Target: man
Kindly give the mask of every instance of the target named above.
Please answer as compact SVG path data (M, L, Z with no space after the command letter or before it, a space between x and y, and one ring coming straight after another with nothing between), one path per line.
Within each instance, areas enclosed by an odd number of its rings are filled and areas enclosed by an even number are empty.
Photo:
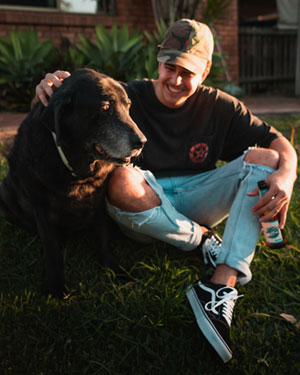
M251 278L250 265L261 229L261 222L270 220L275 214L280 213L280 228L284 226L296 176L296 153L288 141L277 131L251 114L240 101L222 92L202 85L210 70L213 50L213 37L208 26L193 20L182 19L174 23L167 32L158 54L159 70L159 80L148 80L132 81L124 85L132 104L130 114L148 139L141 158L135 161L136 166L121 167L115 170L109 182L107 205L108 212L128 236L140 241L162 240L186 251L197 249L203 253L204 261L214 267L214 272L210 280L201 280L187 288L187 295L200 329L225 363L233 357L229 341L229 335L234 305L239 296L235 287L236 283L246 284ZM46 76L37 87L34 102L39 99L47 106L47 98L69 73L58 71ZM210 227L214 226L228 216L222 241ZM258 180L266 180L270 190L259 200L257 185ZM215 168L217 160L225 160L227 164L219 168Z

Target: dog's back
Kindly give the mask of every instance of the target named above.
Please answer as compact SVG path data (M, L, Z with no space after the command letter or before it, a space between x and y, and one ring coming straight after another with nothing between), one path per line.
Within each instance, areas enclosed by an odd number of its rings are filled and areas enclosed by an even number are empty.
M0 208L4 217L9 221L32 231L36 231L36 225L30 201L28 199L28 192L33 186L35 191L39 191L39 187L40 183L36 180L35 172L35 160L38 160L40 144L37 140L39 137L42 141L42 133L44 129L40 126L39 115L43 109L40 103L34 109L24 120L20 126L12 147L8 155L9 170L5 178L0 185Z

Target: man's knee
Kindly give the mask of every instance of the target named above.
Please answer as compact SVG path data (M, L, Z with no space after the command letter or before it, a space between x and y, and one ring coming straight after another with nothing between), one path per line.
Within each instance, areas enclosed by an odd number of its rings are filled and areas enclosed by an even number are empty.
M276 151L271 149L261 148L254 148L249 151L246 155L244 161L251 164L258 164L266 166L274 169L275 170L278 168L279 164L279 158L280 160L279 153Z
M108 201L114 206L124 211L131 212L139 212L147 210L160 205L161 203L160 199L146 181L141 173L138 172L135 168L129 167L118 167L112 174L108 186Z

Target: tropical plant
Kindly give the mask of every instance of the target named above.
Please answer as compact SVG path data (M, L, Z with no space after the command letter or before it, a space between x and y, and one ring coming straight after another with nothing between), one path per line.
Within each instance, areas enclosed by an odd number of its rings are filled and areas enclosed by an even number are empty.
M172 19L170 19L169 23L167 23L162 19L155 21L156 26L156 30L152 33L150 33L147 31L144 32L145 35L148 41L151 45L155 46L159 45L162 41L167 31L169 25L173 23L175 21L172 17Z
M146 78L157 79L158 77L158 73L157 54L161 43L168 28L168 24L162 19L155 21L156 25L156 30L151 33L147 31L144 31L144 35L147 42L143 48L142 55L142 59L143 63L139 62L137 68L137 73L138 71L137 77L139 78L148 77Z
M105 28L101 23L96 26L96 39L95 43L87 39L84 35L80 34L80 43L77 44L77 50L81 52L85 57L87 61L86 65L96 70L107 74L118 80L124 81L136 78L136 63L139 61L141 52L143 46L142 35L138 30L130 34L127 26L125 23L120 30L115 23L109 32Z
M30 30L26 31L14 30L6 37L0 37L0 91L1 97L5 99L5 102L9 109L22 110L28 111L31 100L34 94L34 89L37 83L49 69L52 62L51 53L53 50L53 45L51 41L47 41L39 42L37 32Z
M180 1L176 0L152 0L152 7L154 15L156 21L164 20L168 24L172 23L172 20L176 20L182 18L186 18L195 19L198 8L200 9L201 17L202 21L208 24L214 23L215 21L223 18L227 9L231 2L231 0L184 0Z
M136 68L136 73L137 71L136 78L139 79L146 78L153 79L157 79L158 77L158 66L157 59L158 47L155 45L151 45L149 44L144 46L142 51L140 64L137 61Z
M204 22L211 25L212 24L217 20L219 20L223 19L229 6L231 2L231 0L207 0L206 4L201 3L202 9L202 17Z
M64 70L71 72L77 69L83 68L88 65L88 60L86 56L73 45L71 43L69 39L65 37L61 38L60 48L56 50L58 56L57 60L59 61L59 69ZM55 71L57 68L55 66Z
M162 19L167 22L171 19L190 18L194 18L196 10L199 4L203 3L203 0L184 0L180 1L176 0L152 0L152 7L155 18L158 21Z

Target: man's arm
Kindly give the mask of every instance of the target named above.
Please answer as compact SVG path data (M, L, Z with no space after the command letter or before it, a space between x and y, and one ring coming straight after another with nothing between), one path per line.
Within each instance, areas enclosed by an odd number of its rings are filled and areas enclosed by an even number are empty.
M279 163L276 171L268 176L266 180L269 187L268 193L266 194L254 205L252 210L254 215L261 215L260 221L267 221L279 213L280 215L280 228L284 227L286 221L287 213L293 190L293 187L297 177L297 155L294 149L288 140L284 137L278 137L271 142L269 148L278 152L279 156ZM273 208L265 215L265 204L272 199ZM251 196L258 195L258 190L257 190L247 194Z

